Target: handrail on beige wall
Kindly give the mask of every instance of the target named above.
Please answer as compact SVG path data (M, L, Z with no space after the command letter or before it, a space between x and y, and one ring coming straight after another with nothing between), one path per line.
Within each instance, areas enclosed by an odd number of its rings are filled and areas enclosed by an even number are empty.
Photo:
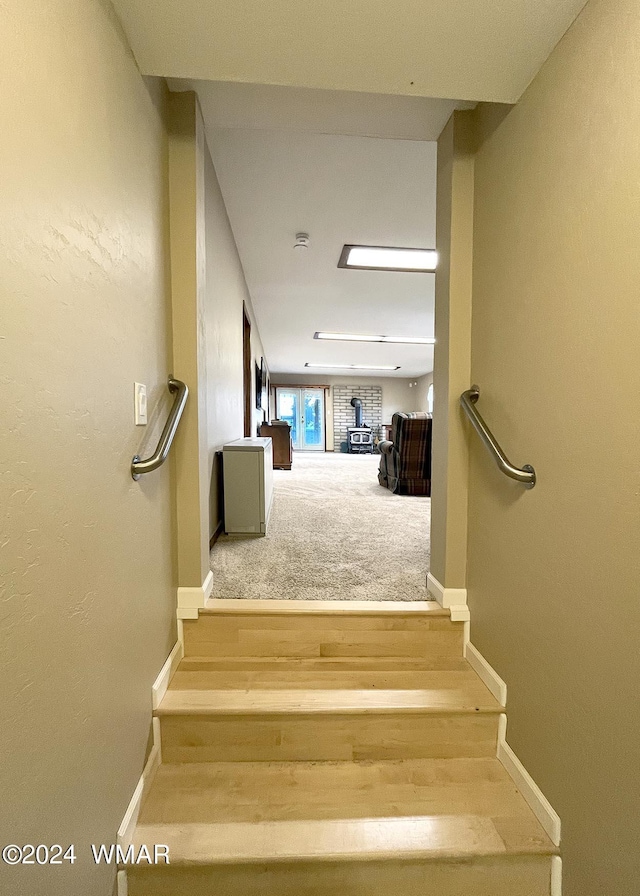
M156 450L152 456L145 460L141 460L138 454L133 457L131 467L131 475L134 480L138 480L141 475L158 469L164 462L168 455L187 401L189 390L185 383L170 376L167 384L171 393L175 393L175 399L168 418L159 440Z
M464 391L460 397L460 403L481 439L493 457L499 469L507 476L524 484L527 489L532 489L536 483L536 474L534 468L530 465L525 465L521 468L515 467L508 459L475 406L480 396L479 386L473 385L471 389Z

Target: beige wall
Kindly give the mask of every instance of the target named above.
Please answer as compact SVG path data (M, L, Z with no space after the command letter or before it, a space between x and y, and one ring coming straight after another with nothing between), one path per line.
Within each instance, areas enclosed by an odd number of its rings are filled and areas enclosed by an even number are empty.
M485 138L476 160L476 190L472 373L482 390L482 412L515 462L535 465L539 483L530 493L501 476L474 434L471 447L468 581L472 639L509 685L509 742L563 818L564 896L636 896L640 886L640 702L637 695L640 678L640 466L639 462L640 206L640 23L637 0L592 0L521 100L500 125L491 108L479 113Z
M429 410L427 398L429 388L433 383L433 371L419 378L415 387L416 410L426 412Z
M436 227L436 244L439 254L435 292L435 336L433 383L437 400L434 404L431 521L431 550L430 573L445 588L465 588L466 579L467 547L467 525L468 433L461 425L460 394L470 386L470 360L473 247L474 121L470 112L455 112L438 140Z
M188 385L190 391L174 453L174 467L176 486L176 539L179 587L202 587L209 570L209 491L207 431L207 360L205 317L206 296L205 183L205 165L207 154L203 122L195 92L168 95L171 289L173 364L174 375Z
M109 5L98 0L39 2L8 1L1 9L3 88L0 92L2 200L0 204L0 398L3 433L0 443L0 586L2 609L0 664L0 789L3 805L0 842L76 844L78 858L74 866L0 868L0 891L33 896L110 896L115 869L92 864L87 843L111 843L143 767L150 726L150 687L175 640L175 598L171 551L170 475L168 466L133 483L128 470L133 454L153 450L170 402L165 380L170 370L166 276L166 137L162 120L163 94L142 80ZM133 383L147 383L151 421L146 430L133 425Z
M253 435L265 416L261 410L256 409L255 394L255 363L259 365L264 352L238 252L210 154L206 148L205 158L206 295L205 310L207 365L208 443L209 518L209 535L213 534L222 520L221 495L221 466L219 452L225 443L243 437L244 431L243 353L243 302L247 309L251 324L252 378L252 395Z
M209 571L209 543L223 519L220 451L223 445L244 435L243 337L243 302L251 320L252 381L252 433L266 416L255 407L256 389L254 370L264 353L244 274L207 143L199 104L194 91L169 94L169 157L170 165L173 358L175 371L191 388L176 453L177 533L179 584L187 587L202 586Z
M420 409L420 391L418 387L409 385L420 381L412 378L386 377L381 378L337 376L282 374L275 374L272 379L274 383L307 385L322 384L331 386L345 384L356 384L365 382L369 385L378 386L382 389L382 414L384 423L391 423L391 419L394 413L401 411L408 412ZM326 413L326 440L327 450L333 450L333 407L332 390L328 391L329 398Z

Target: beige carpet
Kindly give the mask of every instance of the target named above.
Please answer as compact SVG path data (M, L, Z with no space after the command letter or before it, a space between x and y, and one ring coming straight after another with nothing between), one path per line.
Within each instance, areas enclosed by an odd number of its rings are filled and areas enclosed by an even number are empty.
M292 471L275 471L274 497L267 537L241 539L222 536L211 551L211 566L214 576L213 598L379 600L407 601L427 599L426 576L429 566L430 498L395 496L377 483L378 456L306 452L295 453Z

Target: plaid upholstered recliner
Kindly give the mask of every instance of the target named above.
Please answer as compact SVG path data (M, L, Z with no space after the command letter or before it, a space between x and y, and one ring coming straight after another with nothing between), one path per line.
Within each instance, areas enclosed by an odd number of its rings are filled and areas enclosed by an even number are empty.
M430 496L431 484L432 419L429 414L421 412L414 413L394 413L392 420L392 439L379 442L381 457L378 476L379 483L396 494L422 496Z

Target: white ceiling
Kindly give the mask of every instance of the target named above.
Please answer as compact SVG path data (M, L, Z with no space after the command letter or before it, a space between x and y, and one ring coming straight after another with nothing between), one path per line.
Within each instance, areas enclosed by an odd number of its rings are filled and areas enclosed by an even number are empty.
M434 248L435 232L436 140L453 110L478 101L515 102L583 6L586 0L356 0L315 0L311 5L287 0L153 0L113 0L143 74L167 76L172 89L196 89L200 98L209 142L272 372L303 373L305 362L400 364L396 376L416 376L433 369L432 347L320 342L313 340L315 330L433 336L434 275L338 270L337 263L343 243ZM311 248L293 250L296 231L310 232Z
M316 0L312 3L287 0L113 0L143 75L200 79L510 103L517 100L583 6L586 0L354 0Z
M433 348L424 346L319 342L313 339L314 331L433 336L434 274L355 271L336 268L344 243L434 248L435 240L436 143L429 142L256 129L218 128L207 125L207 137L246 276L266 354L272 372L304 373L305 362L401 365L396 376L417 376L433 369ZM293 249L297 231L310 233L310 249Z
M455 107L471 107L454 101L215 82L168 81L172 90L197 90L206 125L207 137L241 257L269 364L272 372L308 373L305 362L401 365L395 376L417 376L433 369L433 348L418 346L318 342L312 338L315 330L433 336L434 274L385 273L338 270L337 263L344 242L435 247L435 142ZM297 231L311 233L311 248L302 251L292 249Z
M337 91L255 84L177 79L167 79L171 90L195 90L198 95L204 118L209 128L229 128L283 130L318 133L436 141L454 110L474 108L475 103L442 99Z

